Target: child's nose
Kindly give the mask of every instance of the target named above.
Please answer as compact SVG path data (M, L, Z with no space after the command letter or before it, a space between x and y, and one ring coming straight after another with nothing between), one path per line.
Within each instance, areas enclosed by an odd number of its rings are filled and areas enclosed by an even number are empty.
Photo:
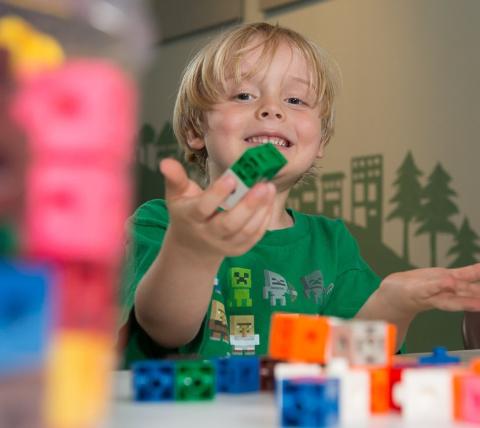
M284 113L281 108L278 104L273 102L263 104L258 111L258 115L260 119L270 119L283 120L284 118Z

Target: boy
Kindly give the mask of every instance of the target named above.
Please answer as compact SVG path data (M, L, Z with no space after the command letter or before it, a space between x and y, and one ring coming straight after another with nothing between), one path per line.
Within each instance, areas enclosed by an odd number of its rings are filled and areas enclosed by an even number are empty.
M186 69L180 87L174 114L175 133L189 160L203 168L210 184L205 190L189 179L179 163L171 159L162 160L160 167L166 181L166 201L152 200L138 209L133 220L132 274L126 296L126 306L129 313L129 329L125 356L127 364L136 359L158 357L174 350L208 357L231 354L263 354L267 353L270 316L275 311L294 312L366 319L383 319L396 324L398 329L398 345L402 343L409 324L418 312L432 308L451 310L480 310L480 264L460 269L422 269L389 275L382 282L360 257L356 243L341 221L306 215L285 208L289 190L323 156L325 147L333 133L334 118L335 74L325 55L313 44L294 31L263 23L239 26L216 39L199 52ZM235 187L235 183L221 175L246 149L271 141L289 161L271 183L258 183L232 210L224 211L217 209Z

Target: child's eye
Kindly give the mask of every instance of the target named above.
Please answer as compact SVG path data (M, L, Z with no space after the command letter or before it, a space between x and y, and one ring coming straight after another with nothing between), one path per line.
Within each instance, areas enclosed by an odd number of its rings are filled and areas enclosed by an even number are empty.
M235 99L242 101L249 101L253 99L253 95L248 93L242 92L236 95L235 94Z
M298 98L294 97L290 97L289 99L288 97L286 101L291 104L298 105L306 105L306 103L302 100Z

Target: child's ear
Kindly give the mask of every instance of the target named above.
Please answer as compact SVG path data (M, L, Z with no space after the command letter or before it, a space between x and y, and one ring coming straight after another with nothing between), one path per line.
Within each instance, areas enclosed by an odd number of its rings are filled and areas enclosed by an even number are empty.
M322 159L324 156L324 150L327 142L322 137L322 140L317 153L316 158L318 159Z
M196 136L190 131L187 138L187 143L190 149L195 150L200 150L204 148L205 147L205 143L203 138L198 136Z

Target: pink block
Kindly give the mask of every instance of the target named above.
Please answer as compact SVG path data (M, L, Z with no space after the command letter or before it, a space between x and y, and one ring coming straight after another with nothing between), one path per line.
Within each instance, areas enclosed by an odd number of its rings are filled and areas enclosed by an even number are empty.
M57 298L58 304L56 317L58 329L89 329L108 333L114 330L117 306L116 297L119 280L118 269L110 266L98 265L87 263L70 263L57 264L58 282L58 291Z
M85 261L98 263L117 264L124 250L125 226L130 208L130 185L127 174L96 169L57 165L53 166L40 164L30 170L27 179L27 191L24 236L23 243L28 255L61 261Z
M104 61L83 59L68 62L62 67L53 71L45 72L25 83L21 88L14 103L13 114L28 136L30 147L35 157L61 158L82 162L103 159L115 161L129 162L133 155L133 151L136 128L136 93L132 82L116 67Z
M480 423L480 376L476 375L477 376L466 376L462 381L462 393L463 401L461 405L462 407L462 420L469 422L473 422Z

